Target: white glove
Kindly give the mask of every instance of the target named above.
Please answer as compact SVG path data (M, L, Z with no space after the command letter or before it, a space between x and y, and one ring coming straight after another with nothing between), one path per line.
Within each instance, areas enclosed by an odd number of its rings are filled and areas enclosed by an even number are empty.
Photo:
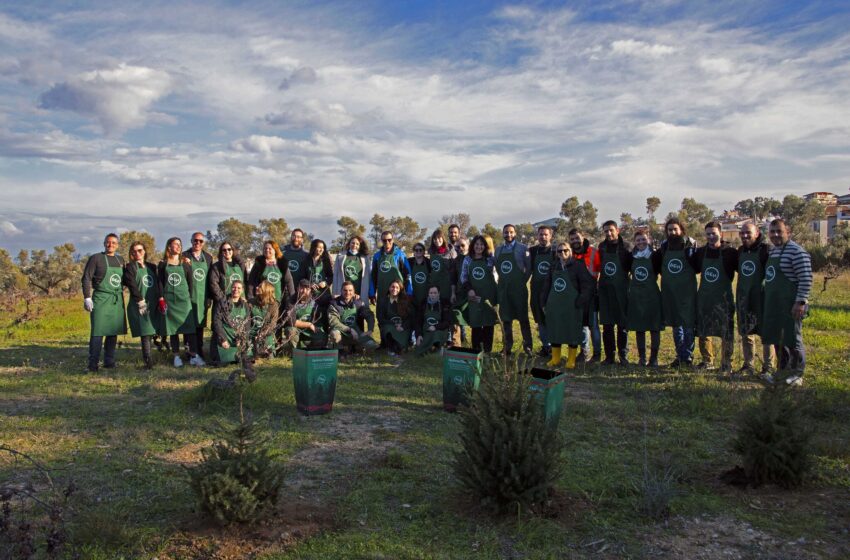
M84 301L84 309L88 312L92 312L94 307L93 301L92 298L85 298Z
M146 315L148 311L148 309L147 304L145 300L141 300L137 303L140 315Z

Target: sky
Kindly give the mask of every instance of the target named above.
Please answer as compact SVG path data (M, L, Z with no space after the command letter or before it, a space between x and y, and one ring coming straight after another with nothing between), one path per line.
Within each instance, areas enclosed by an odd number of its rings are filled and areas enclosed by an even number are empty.
M411 216L431 229L445 213L468 212L475 224L537 221L557 216L562 201L573 195L597 205L601 222L625 212L643 216L647 196L661 197L660 216L677 208L683 197L695 197L719 212L746 198L825 191L847 194L850 183L850 3L788 1L598 1L513 3L492 1L210 2L90 2L14 0L0 3L0 244L11 252L73 242L82 253L97 251L107 231L148 230L159 240L212 229L227 216L250 222L278 217L328 241L336 237L336 219L345 214L366 223L373 214Z

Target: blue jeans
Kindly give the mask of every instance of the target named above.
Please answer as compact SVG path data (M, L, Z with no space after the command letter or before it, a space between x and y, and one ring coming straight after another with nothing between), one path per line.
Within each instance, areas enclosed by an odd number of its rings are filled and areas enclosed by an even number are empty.
M673 338L676 351L676 356L680 363L691 363L693 360L693 356L695 343L694 328L672 327Z
M592 344L593 355L601 356L601 335L598 320L598 312L594 309L590 309L588 313L588 326L583 327L583 338L582 347L585 353L586 354L590 354Z
M802 335L802 320L796 318L795 322L795 343L794 347L782 345L775 346L778 362L778 370L794 370L798 375L802 375L805 368L805 364L806 358Z

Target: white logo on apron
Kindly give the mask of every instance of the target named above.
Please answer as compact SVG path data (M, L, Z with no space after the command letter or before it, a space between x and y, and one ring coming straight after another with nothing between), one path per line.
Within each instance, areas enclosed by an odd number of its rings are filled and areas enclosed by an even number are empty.
M671 259L668 263L667 267L669 272L673 274L677 274L683 271L683 262L679 259Z
M417 272L414 276L414 281L418 284L423 284L425 283L427 278L425 273L420 271L421 272Z
M434 258L431 262L431 267L433 271L438 272L441 270L441 265L440 258Z
M718 269L714 267L708 267L703 273L703 277L707 282L712 283L716 282L720 278L720 273Z
M543 276L548 275L550 270L551 262L547 260L545 260L538 263L537 270L538 274L543 275Z
M756 269L755 263L752 260L742 261L741 268L741 273L743 276L750 277L755 273Z
M475 267L472 271L472 278L479 281L484 279L485 275L485 271L483 268L479 267Z
M614 262L610 261L605 264L604 268L604 272L608 277L615 275L617 271L617 266Z
M395 316L391 318L391 321L395 326L399 327L403 326L403 322L401 318L399 316Z
M357 271L355 266L351 265L347 265L345 268L345 273L347 278L356 278L357 274Z
M237 273L233 273L229 278L231 284L237 281L241 281L242 280L241 275Z
M634 269L634 275L635 279L642 282L648 280L649 274L647 268L642 266L640 266Z
M146 288L150 288L153 287L153 280L151 276L147 275L142 278L142 283Z
M168 282L170 286L176 287L180 285L182 281L182 277L179 274L175 273L170 273L167 279Z
M300 267L300 263L298 261L294 260L289 260L288 263L288 267L291 272L296 272L298 271Z
M511 273L513 269L513 264L509 261L503 261L500 266L500 271L502 274L507 275Z
M385 260L381 262L380 267L380 271L385 273L390 271L391 267L391 263L387 260Z
M775 279L776 273L775 266L771 265L766 268L765 275L765 281L767 282L771 282Z
M120 286L121 284L121 277L116 274L112 274L109 279L109 283L112 287L116 288Z
M279 283L281 279L281 275L280 273L276 271L271 271L273 272L269 272L266 278L269 282L273 284L277 284Z
M426 324L429 326L436 326L438 322L438 321L436 318L432 317L428 317L426 320Z
M565 279L560 277L555 279L553 286L554 292L560 293L564 291L567 287L567 283Z
M193 276L194 280L201 282L205 280L206 274L204 270L200 268L198 268L193 271Z

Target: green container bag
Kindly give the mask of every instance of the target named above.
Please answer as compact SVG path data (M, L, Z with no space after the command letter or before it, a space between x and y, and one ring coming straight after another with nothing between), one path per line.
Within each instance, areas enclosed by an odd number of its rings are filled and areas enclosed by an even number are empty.
M325 414L331 411L335 395L338 361L338 349L300 349L296 348L293 352L293 376L297 410L305 415L316 415Z
M478 352L472 349L462 348L451 348L445 350L443 360L443 402L444 410L454 413L459 405L469 405L469 394L478 389L482 367L483 352Z
M556 428L562 412L564 395L564 385L566 378L566 374L556 371L539 368L533 368L528 372L532 377L529 390L540 398L544 407L546 421L550 428Z

